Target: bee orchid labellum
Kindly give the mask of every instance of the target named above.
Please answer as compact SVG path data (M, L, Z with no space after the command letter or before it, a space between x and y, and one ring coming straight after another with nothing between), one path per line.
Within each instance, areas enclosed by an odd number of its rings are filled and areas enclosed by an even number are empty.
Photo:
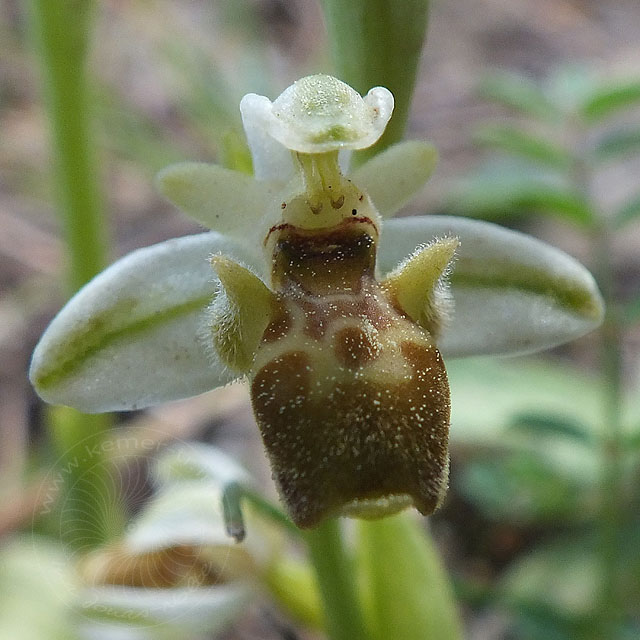
M277 101L277 135L292 148L296 170L281 202L274 202L262 243L270 270L270 288L248 270L224 256L211 259L222 286L213 306L211 327L215 349L230 368L250 375L252 404L273 469L274 477L296 525L311 527L325 517L341 514L377 518L413 504L423 514L431 514L441 502L447 485L450 400L445 367L435 341L449 305L445 277L459 241L449 237L422 248L381 281L376 275L376 256L382 220L367 193L340 172L337 149L326 151L331 145L368 146L377 138L350 125L348 107L368 115L366 100L333 78L313 77L299 82ZM308 128L301 127L298 118L321 120ZM370 122L384 109L371 107ZM287 125L294 130L293 143L288 139ZM311 130L313 143L303 138Z

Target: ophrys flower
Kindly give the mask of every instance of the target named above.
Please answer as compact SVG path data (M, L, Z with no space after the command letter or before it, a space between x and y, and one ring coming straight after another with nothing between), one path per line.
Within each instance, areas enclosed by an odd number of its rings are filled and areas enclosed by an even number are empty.
M30 377L44 399L92 411L132 408L199 393L246 374L251 380L253 405L277 481L294 522L309 527L330 514L378 516L414 503L423 514L432 512L446 489L449 393L440 351L454 355L525 352L551 346L589 330L601 321L601 299L589 273L568 256L531 238L487 224L454 218L418 217L384 223L425 181L436 160L430 145L409 142L392 147L355 171L343 175L349 151L375 143L392 111L392 97L385 89L373 89L364 99L347 86L328 76L311 76L295 83L273 103L259 96L247 95L240 104L254 160L255 178L216 166L191 163L168 168L159 178L163 193L217 233L194 236L143 249L120 261L82 290L54 320L35 352ZM204 311L214 294L206 261L210 254L219 279L218 292L208 312ZM449 297L445 278L457 244L461 242ZM450 298L457 309L447 325Z

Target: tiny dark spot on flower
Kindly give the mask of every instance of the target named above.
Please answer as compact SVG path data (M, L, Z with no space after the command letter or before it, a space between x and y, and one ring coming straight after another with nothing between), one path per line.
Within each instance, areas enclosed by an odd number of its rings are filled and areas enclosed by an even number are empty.
M285 209L287 205L286 202L282 202L281 204L281 208L284 209Z
M358 199L360 200L358 201L362 201L364 197L363 193L362 195L361 193Z
M353 216L357 215L357 209L353 208L351 212Z

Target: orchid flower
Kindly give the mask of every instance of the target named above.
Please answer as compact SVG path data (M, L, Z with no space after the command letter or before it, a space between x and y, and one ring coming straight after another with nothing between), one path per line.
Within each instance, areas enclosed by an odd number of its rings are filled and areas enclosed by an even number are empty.
M132 409L198 394L245 376L250 380L253 406L277 484L294 522L305 528L334 515L377 517L414 505L424 515L438 507L446 490L448 470L449 390L443 357L527 353L551 347L590 331L602 321L603 302L590 272L568 255L533 238L492 224L455 217L421 216L389 220L424 185L437 161L433 146L417 141L395 144L361 166L350 170L350 152L372 145L381 135L393 111L393 95L383 87L374 88L364 97L333 77L318 75L298 80L274 101L249 93L239 104L254 165L254 177L215 165L188 163L171 166L159 175L159 188L166 197L212 231L143 248L116 262L77 293L52 322L34 352L29 377L43 399L89 412Z

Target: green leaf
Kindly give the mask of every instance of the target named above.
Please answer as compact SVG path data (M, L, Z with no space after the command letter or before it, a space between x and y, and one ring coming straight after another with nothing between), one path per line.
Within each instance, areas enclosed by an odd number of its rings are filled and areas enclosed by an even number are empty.
M441 640L454 640L462 638L462 629L451 587L437 550L430 537L410 512L373 521L359 520L357 524L359 557L361 570L361 580L365 611L370 619L374 640L423 640L430 638Z
M517 155L542 165L563 170L570 168L573 162L571 154L561 147L541 137L533 135L513 127L501 125L489 125L481 128L474 134L474 141L484 146Z
M585 511L581 501L581 488L574 479L557 467L548 464L542 453L520 451L498 458L473 461L464 468L457 481L458 489L489 518L495 521L506 520L511 522L522 523L572 521L579 515L584 518Z
M615 223L618 228L620 228L630 223L637 221L640 217L640 194L638 194L622 206L615 214Z
M601 465L600 456L592 447L577 446L575 441L558 439L550 446L548 438L533 438L511 428L515 419L525 413L542 413L563 416L568 420L585 425L595 441L600 437L603 427L600 417L603 388L598 380L573 367L543 361L494 359L449 360L447 367L452 396L451 445L475 453L483 450L514 451L528 450L542 455L549 466L570 477L584 487L598 486ZM625 413L625 423L633 423L634 417L629 409Z
M519 560L506 571L500 583L499 588L505 601L514 603L517 607L519 602L537 603L548 606L560 614L574 617L591 614L598 601L601 587L601 575L599 563L593 544L588 541L574 539L539 548Z
M395 108L393 117L380 141L372 147L373 151L365 151L361 157L369 157L401 139L405 129L427 26L429 0L405 0L401 2L391 2L387 0L322 0L336 76L362 94L376 86L387 87L395 96Z
M579 105L583 103L588 96L593 94L598 85L599 81L597 73L590 67L578 64L566 64L559 67L550 74L544 83L546 92L550 100L567 114L573 114Z
M558 436L564 439L570 439L585 444L592 444L593 442L589 427L576 420L560 414L547 414L535 412L523 413L514 417L510 429L530 435L534 437L541 436Z
M640 428L639 428L624 438L625 448L629 450L629 452L635 452L640 450Z
M480 84L479 91L482 96L504 105L522 113L548 120L557 120L561 113L547 97L543 91L537 84L527 77L511 73L499 73L487 77Z
M72 609L80 585L73 570L73 562L61 546L41 538L25 536L6 541L0 553L0 627L3 637L15 640L76 640L78 636Z
M597 160L616 160L628 154L636 152L640 152L640 128L633 128L630 127L606 133L596 144L593 153Z
M321 600L317 585L315 576L309 564L284 554L269 563L264 572L263 578L270 593L277 601L294 619L314 629L321 629L324 622Z
M622 82L598 89L583 103L580 110L583 116L593 122L599 121L622 110L636 106L640 106L640 81L631 81L627 82Z
M461 215L491 219L498 219L506 217L517 217L533 213L553 216L585 228L591 227L595 217L587 201L579 194L573 191L555 176L534 172L529 167L515 166L502 162L496 162L486 165L481 172L463 181L450 199L448 209Z
M627 324L632 325L640 321L640 296L630 302L626 307L624 315Z

